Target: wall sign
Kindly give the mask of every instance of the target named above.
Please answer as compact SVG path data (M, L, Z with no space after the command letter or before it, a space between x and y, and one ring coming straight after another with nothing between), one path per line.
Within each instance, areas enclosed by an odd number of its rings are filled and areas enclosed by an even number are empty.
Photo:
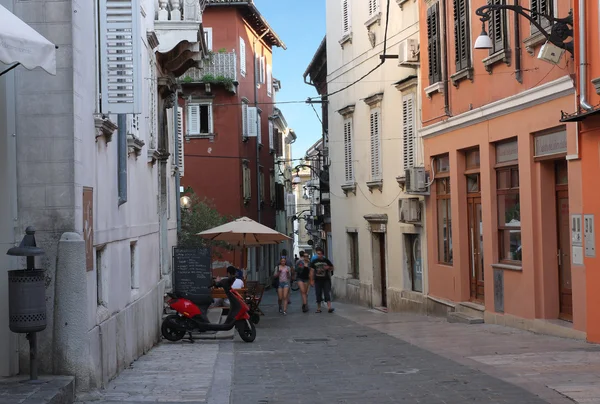
M566 131L565 130L557 132L541 135L539 135L534 138L534 157L538 157L566 153L567 151L567 140Z
M498 143L496 145L496 163L502 163L518 160L518 144L517 140L512 140L514 141Z
M85 245L86 261L86 271L93 271L94 267L93 235L94 231L93 214L93 188L89 187L83 187L83 237Z

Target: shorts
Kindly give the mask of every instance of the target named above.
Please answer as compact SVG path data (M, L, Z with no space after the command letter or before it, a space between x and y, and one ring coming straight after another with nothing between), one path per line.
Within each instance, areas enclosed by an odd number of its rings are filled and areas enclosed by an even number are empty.
M289 288L290 286L289 282L279 282L278 288Z
M297 280L301 282L308 283L309 283L309 279L307 278L302 278L298 277Z

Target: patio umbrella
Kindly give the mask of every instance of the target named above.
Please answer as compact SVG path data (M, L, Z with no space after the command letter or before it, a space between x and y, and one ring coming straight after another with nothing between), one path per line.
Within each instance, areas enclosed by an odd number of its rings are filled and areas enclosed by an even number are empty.
M52 75L56 75L56 46L50 42L35 30L0 4L0 62L4 64L13 66L6 70L0 72L0 76L20 64L29 70L40 67Z
M243 217L217 227L196 234L203 238L215 241L223 241L236 246L247 247L271 244L277 244L291 238L257 222L247 217Z

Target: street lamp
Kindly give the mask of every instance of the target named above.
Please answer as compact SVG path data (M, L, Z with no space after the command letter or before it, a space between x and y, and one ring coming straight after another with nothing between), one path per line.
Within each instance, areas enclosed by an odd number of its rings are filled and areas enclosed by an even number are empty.
M560 48L566 50L573 55L574 50L572 41L566 42L564 41L573 35L573 15L571 9L567 18L556 18L549 15L539 13L518 5L498 4L489 4L481 7L476 10L476 15L478 15L482 23L482 31L480 35L476 40L474 46L475 49L492 49L492 41L485 29L485 23L491 20L493 11L508 10L513 11L524 17L533 24L547 40L547 41ZM553 23L549 34L537 19L541 17Z
M191 208L191 198L188 196L182 196L180 199L180 204L182 209L188 209L190 206Z

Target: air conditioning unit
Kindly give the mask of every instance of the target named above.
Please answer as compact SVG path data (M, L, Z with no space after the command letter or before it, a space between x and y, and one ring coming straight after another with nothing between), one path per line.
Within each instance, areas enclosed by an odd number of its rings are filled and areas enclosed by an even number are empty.
M428 189L427 182L427 178L425 170L423 167L411 167L405 171L405 192L410 194L411 193L420 194L427 193Z
M403 223L415 224L421 222L421 206L419 198L409 198L407 199L400 199L399 214L400 218L399 221Z
M418 57L419 49L418 40L411 38L409 38L404 40L399 43L398 54L398 65L401 66L418 64L419 60L419 55Z

